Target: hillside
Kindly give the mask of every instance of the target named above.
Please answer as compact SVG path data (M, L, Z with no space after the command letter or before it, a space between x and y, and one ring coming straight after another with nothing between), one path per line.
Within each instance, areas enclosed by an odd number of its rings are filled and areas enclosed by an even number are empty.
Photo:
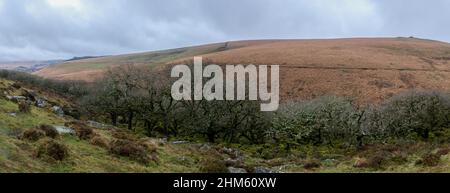
M56 64L63 62L63 60L50 60L48 61L21 61L5 62L1 62L0 60L0 69L4 69L11 70L26 72L30 73L35 72L51 65Z
M0 173L11 172L84 172L88 173L97 172L198 172L203 159L208 157L213 148L208 146L180 144L176 145L161 139L152 139L117 128L100 123L81 121L66 115L60 115L53 110L53 106L71 106L70 100L57 94L37 88L32 89L16 82L3 79L0 80ZM62 160L55 160L52 156L51 149L43 154L50 154L41 157L41 148L50 140L68 149L63 157L58 151L53 149ZM29 113L19 112L17 100L27 100L46 101L32 106ZM112 154L109 145L124 139L132 141L127 143L125 148L120 150L118 155ZM38 135L43 125L56 128L59 133L57 136L46 136ZM148 153L138 155L146 158L145 161L129 155L136 151L144 151L137 144L145 144ZM46 130L44 135L48 134Z
M103 57L81 60L70 61L44 69L35 73L36 74L44 77L65 80L84 80L91 81L101 76L102 72L110 67L126 64L146 65L151 67L155 67L169 63L184 58L190 58L195 56L235 49L250 46L274 42L269 40L264 40L262 41L247 41L239 42L221 43L199 46L190 47L167 50L142 53Z
M216 44L154 52L97 58L63 63L38 71L37 75L49 78L69 80L84 80L91 81L101 76L102 72L110 66L125 64L147 65L152 67L181 62L192 59L193 56L202 56L218 64L281 64L281 91L282 99L309 99L324 95L334 95L352 97L362 103L383 101L393 95L408 89L450 90L450 44L441 42L412 38L361 38L359 39L301 40L284 40L242 41Z

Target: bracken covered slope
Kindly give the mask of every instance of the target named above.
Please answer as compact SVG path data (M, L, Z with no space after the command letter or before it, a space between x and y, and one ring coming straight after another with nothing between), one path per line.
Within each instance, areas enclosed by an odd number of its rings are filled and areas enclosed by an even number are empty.
M283 100L294 99L309 99L324 95L333 95L344 96L356 99L359 103L379 102L395 94L409 89L450 90L450 44L442 42L412 38L354 38L352 39L305 40L263 40L230 42L170 50L99 58L68 62L41 70L35 74L48 78L77 80L79 79L91 81L98 77L110 66L128 64L147 65L153 67L159 67L170 64L191 60L193 56L202 56L215 63L224 64L275 64L280 65L281 96Z

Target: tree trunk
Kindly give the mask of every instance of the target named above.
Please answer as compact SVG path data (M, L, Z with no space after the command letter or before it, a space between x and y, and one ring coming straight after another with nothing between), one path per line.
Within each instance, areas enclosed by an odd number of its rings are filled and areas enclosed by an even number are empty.
M209 133L207 134L208 140L210 143L215 143L215 134L213 133Z
M116 113L112 113L110 114L112 123L113 126L117 126L117 117L118 117Z
M134 113L133 112L129 112L128 117L128 130L132 130L133 128L133 124L132 126L134 115Z

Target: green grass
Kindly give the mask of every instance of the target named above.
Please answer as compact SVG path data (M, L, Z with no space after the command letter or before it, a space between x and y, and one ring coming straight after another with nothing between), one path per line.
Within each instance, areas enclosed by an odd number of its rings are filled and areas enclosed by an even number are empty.
M188 151L183 147L179 147L168 145L158 146L158 151L159 163L153 162L145 165L134 161L127 158L113 155L106 149L92 145L88 141L80 140L75 136L61 136L58 140L69 148L69 157L65 160L61 162L50 162L47 160L36 158L35 153L39 142L32 142L18 139L18 137L24 130L37 127L42 124L55 125L63 125L70 120L56 116L50 109L32 107L31 113L19 113L17 104L6 99L0 96L0 173L7 172L83 172L81 173L93 172L193 172L197 171L197 167L191 165L197 162L191 162L188 164L179 161L179 157L188 156L200 157L194 152ZM12 82L0 79L0 91L7 90L10 92L19 92L11 87ZM111 131L103 130L95 130L96 133L107 139L112 139ZM65 101L58 98L49 98L49 100L56 101ZM153 143L157 143L155 139L147 139ZM12 116L11 113L16 113L16 116Z
M60 125L66 121L63 119L58 117L54 114L48 110L40 109L33 107L31 113L27 114L18 112L18 106L14 103L0 98L0 128L7 129L18 129L31 128L37 126L41 124ZM12 116L11 113L16 113L16 116Z

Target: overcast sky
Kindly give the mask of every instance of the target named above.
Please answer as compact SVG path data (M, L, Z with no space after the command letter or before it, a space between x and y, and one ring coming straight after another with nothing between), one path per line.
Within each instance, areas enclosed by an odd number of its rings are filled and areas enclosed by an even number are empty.
M450 0L444 0L280 0L137 0L0 0L0 61L11 60L37 60L67 58L90 55L104 55L173 48L206 43L246 39L291 38L324 38L390 36L413 36L450 42Z

